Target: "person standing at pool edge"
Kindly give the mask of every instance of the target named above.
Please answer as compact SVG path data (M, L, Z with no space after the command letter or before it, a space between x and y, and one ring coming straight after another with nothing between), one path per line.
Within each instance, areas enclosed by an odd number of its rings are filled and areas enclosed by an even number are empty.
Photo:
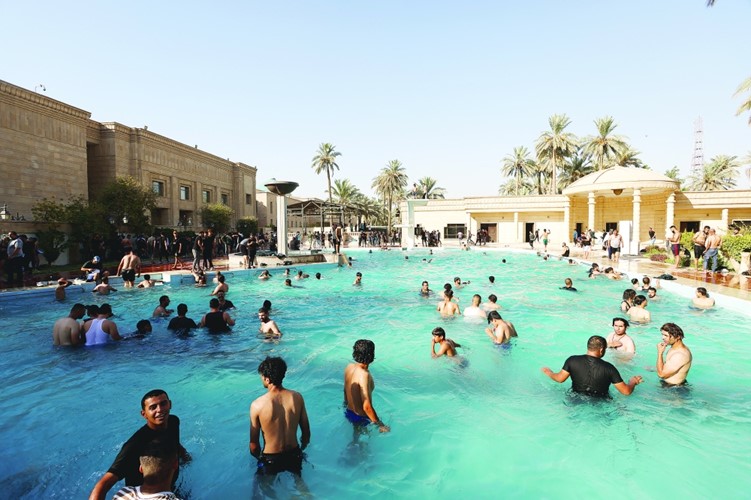
M269 391L253 401L250 407L250 437L249 448L251 455L258 460L256 474L261 475L268 475L272 476L284 471L288 471L299 476L302 468L303 452L310 440L310 427L303 397L298 392L287 389L281 386L288 367L281 357L268 357L259 364L258 371L264 387ZM297 440L297 428L301 429L300 445ZM260 444L261 433L264 439L263 448Z
M589 338L587 345L587 354L570 356L565 362L561 371L555 373L547 367L542 367L542 372L558 383L563 383L571 376L573 391L591 396L609 398L609 384L614 385L618 391L627 396L631 394L636 386L643 381L642 376L635 376L631 378L628 384L624 383L618 370L611 364L601 359L604 355L607 348L607 342L605 338L596 335Z
M102 476L90 493L89 500L103 500L110 489L123 478L127 486L137 486L142 484L144 479L139 469L140 463L140 457L150 444L157 439L161 439L178 450L178 456L185 462L190 461L190 455L180 443L180 421L178 417L170 414L171 408L171 402L166 392L160 389L155 389L145 394L141 401L141 414L146 420L146 424L135 433L131 437L122 447L110 469ZM176 470L172 486L176 483L178 474Z
M353 347L353 357L354 363L350 363L344 370L344 394L346 407L345 414L346 418L356 426L365 426L371 423L377 425L382 433L389 432L390 428L381 421L372 405L372 393L374 389L374 381L368 367L375 359L375 345L371 340L361 339L356 341Z

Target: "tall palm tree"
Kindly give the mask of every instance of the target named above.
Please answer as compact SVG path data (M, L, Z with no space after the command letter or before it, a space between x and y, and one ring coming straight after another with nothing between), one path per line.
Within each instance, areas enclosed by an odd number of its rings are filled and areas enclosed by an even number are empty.
M737 183L736 179L740 165L736 156L719 155L715 157L707 164L695 175L690 178L687 190L696 191L711 191L726 190L735 188Z
M528 149L525 146L515 147L512 154L505 157L502 161L502 175L515 179L516 186L515 195L520 195L519 191L523 180L534 172L535 162L530 158Z
M408 182L408 177L400 161L395 159L390 161L381 171L377 177L373 179L372 188L386 201L386 205L388 212L388 219L387 224L389 237L390 237L392 225L392 212L394 199L403 194Z
M559 189L563 189L572 183L589 174L594 172L594 168L588 155L584 154L580 148L574 154L570 156L564 164L561 173L559 184Z
M552 115L549 119L550 130L542 133L536 143L536 150L539 164L541 159L547 160L550 177L550 187L549 192L554 195L557 191L557 171L564 158L576 150L577 144L577 138L573 133L565 132L566 127L571 123L569 118L564 114L562 115Z
M332 188L332 193L336 200L336 202L342 206L345 213L345 217L349 214L350 216L354 208L355 199L360 195L359 189L348 179L336 179Z
M665 171L664 174L665 176L677 181L682 185L684 183L684 179L680 177L680 170L678 166L674 166L674 167L670 169Z
M612 117L606 116L595 120L598 135L586 137L584 144L584 152L592 156L596 163L598 170L602 170L612 165L613 160L617 156L619 152L628 147L623 136L614 135L613 132L617 125Z
M312 167L318 175L325 171L327 176L328 185L329 203L333 204L332 194L331 177L334 169L340 169L335 159L341 155L341 153L335 150L335 146L329 143L321 143L316 154L312 160ZM332 212L331 217L331 224L333 227L334 216Z
M624 167L643 168L647 168L645 164L638 157L641 153L631 148L630 146L626 145L625 148L618 152L615 157L615 165Z
M745 171L745 173L750 183L751 181L751 151L749 151L746 155L741 161L741 165L745 165L748 166Z
M417 193L420 198L427 199L444 199L445 195L445 189L437 186L437 180L427 176L418 180L417 185Z
M740 84L734 95L735 98L744 92L750 92L745 98L736 112L736 117L742 113L746 112L751 111L751 77L749 77ZM751 116L749 116L748 124L751 125Z
M527 177L519 182L515 179L508 179L506 183L500 186L498 192L499 195L508 196L514 195L515 196L524 196L532 194L535 189L534 185L530 183Z

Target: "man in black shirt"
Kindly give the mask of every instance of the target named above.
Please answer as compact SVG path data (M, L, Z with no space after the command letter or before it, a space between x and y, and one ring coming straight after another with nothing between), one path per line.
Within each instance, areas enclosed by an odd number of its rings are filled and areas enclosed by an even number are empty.
M185 317L188 311L188 306L182 303L177 306L177 316L171 319L167 328L170 330L177 330L179 333L184 334L188 331L186 330L198 328L198 326L193 319Z
M123 446L111 467L97 483L90 494L89 500L104 499L108 491L119 481L124 478L127 486L137 486L143 484L143 474L139 471L140 457L147 448L157 439L178 449L178 455L184 462L189 460L190 456L180 443L179 432L180 421L178 417L170 415L171 403L166 392L158 388L147 393L141 400L142 409L141 414L148 422L134 434ZM177 477L176 472L173 482L173 487Z
M630 395L638 384L642 382L642 376L635 376L631 378L628 384L624 383L617 369L611 364L601 359L605 354L607 347L607 340L600 336L591 336L587 342L587 354L571 356L565 362L561 371L555 373L547 367L542 368L543 373L559 383L565 382L570 376L572 380L572 391L596 397L610 398L609 391L610 384L614 385L618 391L625 395Z

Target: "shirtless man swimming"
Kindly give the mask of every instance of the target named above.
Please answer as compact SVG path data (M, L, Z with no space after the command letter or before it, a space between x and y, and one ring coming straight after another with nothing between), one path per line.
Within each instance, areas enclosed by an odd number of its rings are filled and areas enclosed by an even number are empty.
M123 280L125 288L129 288L134 286L136 276L140 276L141 270L141 263L140 259L133 251L132 247L125 247L125 253L120 262L117 269L116 274L121 276Z
M92 289L92 293L95 293L101 295L109 295L110 292L114 292L118 291L109 284L109 279L106 275L102 277L102 281Z
M633 300L633 306L628 310L627 314L632 322L639 323L647 323L651 321L651 313L646 310L648 301L644 295L637 295Z
M667 323L661 326L662 342L657 344L657 361L656 368L658 376L661 378L664 386L672 386L684 384L692 362L692 355L690 351L683 343L684 333L680 327L673 323ZM666 360L663 359L663 354L668 346L670 346Z
M608 348L613 348L616 352L626 354L635 354L635 345L632 339L627 335L627 328L629 327L629 323L625 318L615 317L612 321L613 331L608 336L606 340Z
M72 307L68 316L58 319L53 326L53 344L68 346L81 344L82 340L80 335L81 331L81 324L77 321L84 317L86 309L83 304L77 303Z
M456 348L462 346L452 340L446 338L445 329L438 327L432 331L432 337L431 356L434 358L438 358L443 356L452 357L456 356ZM435 351L436 345L440 346L438 352Z
M428 281L423 281L421 285L421 286L420 294L425 297L429 296L433 293L432 290L430 290Z
M273 476L281 472L287 471L299 476L302 470L303 452L310 440L310 426L304 400L301 394L283 387L282 383L288 367L281 357L268 357L257 367L260 378L267 393L253 401L250 407L250 437L249 448L251 455L258 459L256 475ZM300 442L298 445L297 435L298 427L301 431ZM259 442L263 434L263 447Z
M456 315L462 315L458 305L452 301L453 295L453 291L449 289L444 292L444 297L443 301L438 304L437 309L443 317L450 317Z
M513 324L510 322L503 320L500 314L496 311L492 311L487 314L488 322L492 325L486 329L486 334L492 339L495 344L502 344L509 343L511 337L518 337L518 335Z
M698 287L696 290L696 296L692 299L692 303L693 307L701 309L707 309L711 308L715 306L715 299L710 297L708 291L703 287Z
M278 327L274 320L270 319L269 312L266 308L262 307L258 311L258 317L260 321L260 332L268 338L280 338L282 335L282 333Z
M389 432L390 428L381 421L372 405L372 393L374 389L374 382L369 367L375 357L375 346L372 341L365 339L360 339L353 345L353 357L354 363L350 363L345 369L344 376L344 395L346 407L345 415L347 419L357 427L364 427L372 423L378 426L381 433Z
M488 301L482 304L482 308L487 312L501 309L501 305L497 303L497 296L494 294L490 294L488 297Z
M167 309L167 307L170 303L170 298L166 295L162 295L159 299L159 304L154 310L151 317L166 317L170 315L174 312L173 309Z

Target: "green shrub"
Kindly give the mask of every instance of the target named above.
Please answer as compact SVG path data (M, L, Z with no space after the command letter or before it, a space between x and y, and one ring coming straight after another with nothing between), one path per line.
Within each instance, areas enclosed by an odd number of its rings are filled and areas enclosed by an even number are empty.
M751 233L741 233L737 235L724 235L720 254L724 257L732 259L736 261L741 261L741 252L751 252Z

